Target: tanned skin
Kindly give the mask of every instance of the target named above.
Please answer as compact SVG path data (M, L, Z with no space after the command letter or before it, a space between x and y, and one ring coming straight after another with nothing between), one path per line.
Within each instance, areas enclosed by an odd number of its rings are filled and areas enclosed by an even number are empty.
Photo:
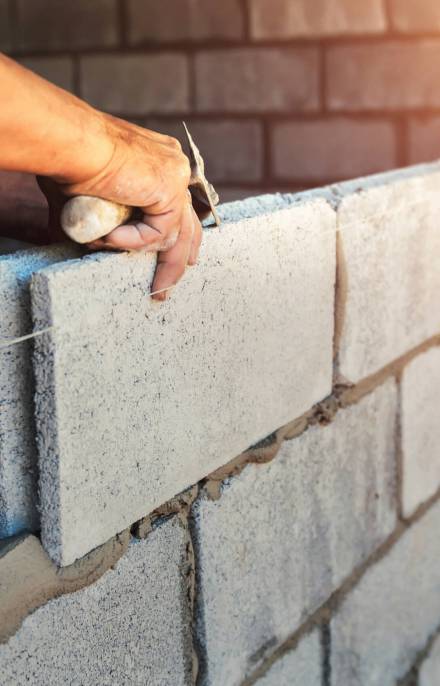
M103 238L88 245L92 249L144 249L159 252L152 292L168 288L180 279L187 266L196 263L202 236L201 224L192 206L188 187L190 176L189 162L176 139L151 131L98 111L80 99L46 81L0 53L0 81L2 94L0 108L0 169L36 174L49 203L49 219L52 238L59 238L59 216L63 205L70 196L83 194L99 197L142 209L142 219L119 226ZM165 290L153 297L162 300L168 296Z

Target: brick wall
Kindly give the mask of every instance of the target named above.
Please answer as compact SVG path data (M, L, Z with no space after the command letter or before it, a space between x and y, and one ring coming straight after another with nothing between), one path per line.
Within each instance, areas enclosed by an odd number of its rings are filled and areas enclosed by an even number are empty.
M440 12L437 0L222 0L78 0L68 3L55 0L0 0L0 47L56 83L77 93L98 107L180 137L180 119L187 119L207 159L208 172L226 200L271 189L291 190L440 157Z
M436 163L297 194L251 199L220 208L222 229L206 229L199 266L189 271L165 304L153 303L147 296L155 265L153 256L111 254L82 257L78 247L39 248L0 257L0 401L0 670L3 686L77 684L196 686L435 686L439 685L440 595L440 313L437 300L440 287L440 164ZM10 340L28 334L35 327L34 342Z

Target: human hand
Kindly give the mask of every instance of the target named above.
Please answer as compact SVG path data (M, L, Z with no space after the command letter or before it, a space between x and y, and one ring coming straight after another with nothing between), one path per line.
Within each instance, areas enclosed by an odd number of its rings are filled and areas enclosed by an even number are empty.
M188 187L190 176L189 161L183 153L177 140L107 115L102 115L104 124L103 129L112 146L111 158L102 169L93 169L91 176L70 181L68 174L56 179L40 178L39 183L49 202L51 231L54 237L59 237L60 215L63 206L70 195L89 195L103 198L122 204L140 208L141 217L116 228L106 236L89 244L92 249L113 249L129 250L144 249L158 252L157 268L152 287L152 292L161 291L152 297L163 301L167 296L167 289L178 281L184 273L187 264L192 265L196 263L202 236L201 224L193 208Z

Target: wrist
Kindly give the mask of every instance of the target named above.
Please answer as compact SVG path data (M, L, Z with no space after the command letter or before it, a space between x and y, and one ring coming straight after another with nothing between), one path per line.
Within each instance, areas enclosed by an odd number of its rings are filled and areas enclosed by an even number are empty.
M79 106L74 115L78 124L77 130L68 145L66 156L61 165L58 173L51 177L59 183L69 185L84 183L98 176L108 165L114 154L115 148L114 138L111 134L105 114L87 105L81 101L77 101Z

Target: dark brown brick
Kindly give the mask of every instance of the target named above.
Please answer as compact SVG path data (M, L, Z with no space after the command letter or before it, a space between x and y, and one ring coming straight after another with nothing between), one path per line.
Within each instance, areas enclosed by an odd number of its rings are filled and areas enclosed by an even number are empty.
M292 111L313 111L319 107L319 58L318 51L312 47L279 49L247 48L204 52L199 53L196 58L196 76L197 110L202 111L229 111L233 112L262 111L287 112Z
M19 60L22 65L58 86L67 90L73 91L73 63L71 58L65 57L36 57L34 58L24 58Z
M284 39L302 37L306 38L333 35L382 33L386 27L383 0L250 0L251 36L256 39Z
M435 160L440 158L440 116L425 118L413 118L409 121L408 128L408 163L411 164L422 162Z
M381 171L395 166L397 162L396 153L396 139L393 125L386 121L356 121L342 118L338 119L303 122L288 122L275 125L272 136L274 175L280 179L298 181L338 180Z
M440 32L440 3L436 0L390 0L390 11L392 27L398 31L404 33L427 32Z
M10 50L12 47L12 42L11 29L9 9L9 0L0 0L0 50L5 52Z
M158 55L145 55L137 54L114 56L105 55L82 58L80 63L81 85L81 95L93 105L105 110L120 114L146 115L152 113L187 112L189 95L187 58L181 54L162 53Z
M261 180L263 164L263 145L261 124L256 121L234 121L217 119L205 121L200 121L185 119L191 133L204 158L208 179L217 185L226 182L253 182ZM143 123L146 127L164 134L172 136L178 139L186 150L186 138L181 120L164 120L148 118Z
M98 47L109 47L117 44L117 11L116 0L73 0L66 2L58 0L16 0L17 16L17 40L18 48L25 50L42 50L46 51Z
M327 106L333 110L379 110L420 109L440 106L440 40L426 40L415 43L403 43L393 42L383 45L350 45L333 47L328 51L326 63L327 89Z
M179 41L197 41L213 39L238 39L243 36L244 28L244 19L240 0L182 0L128 0L129 22L129 39L131 44L135 45Z

